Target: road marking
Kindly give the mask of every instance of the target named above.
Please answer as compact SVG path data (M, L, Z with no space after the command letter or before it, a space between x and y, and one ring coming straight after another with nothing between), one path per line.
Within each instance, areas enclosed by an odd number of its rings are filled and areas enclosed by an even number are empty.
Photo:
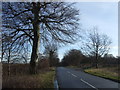
M74 77L78 77L77 76L71 73Z
M88 85L93 88L97 90L99 90L97 88L92 85L81 78L80 80ZM77 76L68 71L66 71L72 75L72 76L77 77Z
M59 90L58 82L55 78L54 82L54 86L55 90Z
M66 72L71 73L69 71Z
M72 76L77 77L77 76L68 71L66 71L72 75Z
M85 81L86 80L81 79L81 81L85 83L91 87L97 90L99 90L97 88Z

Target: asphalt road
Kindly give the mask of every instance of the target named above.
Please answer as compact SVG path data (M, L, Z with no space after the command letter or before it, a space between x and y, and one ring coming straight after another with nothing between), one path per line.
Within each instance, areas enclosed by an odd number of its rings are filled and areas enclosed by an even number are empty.
M86 89L91 90L102 90L104 89L107 90L105 89L112 90L110 89L115 90L120 90L119 88L119 84L116 82L106 79L91 75L86 73L79 70L71 69L62 67L58 67L57 70L57 78L58 84L60 88L70 88L68 89L73 88L77 88L81 90L81 89L84 90Z

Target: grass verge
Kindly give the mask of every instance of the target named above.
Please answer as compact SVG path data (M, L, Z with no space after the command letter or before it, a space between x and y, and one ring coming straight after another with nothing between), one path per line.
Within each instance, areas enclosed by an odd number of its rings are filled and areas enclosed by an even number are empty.
M5 88L54 88L54 83L53 85L54 81L55 73L55 68L50 68L49 70L42 73L41 73L34 75L24 75L26 74L20 75L12 75L8 77L3 77L3 85L2 83L4 89Z
M67 66L67 68L74 68L74 69L79 67L75 66L69 65L71 66Z
M120 82L120 76L118 74L118 68L97 68L99 69L93 68L89 68L91 69L85 69L84 71L87 73L101 77L115 81Z

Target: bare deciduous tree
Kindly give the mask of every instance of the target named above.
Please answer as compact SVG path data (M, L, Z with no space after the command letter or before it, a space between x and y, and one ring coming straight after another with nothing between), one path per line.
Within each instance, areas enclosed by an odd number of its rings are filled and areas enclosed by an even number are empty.
M6 32L10 31L10 37L11 35L13 42L11 43L15 43L16 42L20 44L24 44L29 41L29 45L30 43L32 46L32 51L30 63L30 72L33 74L37 73L36 72L36 63L38 60L38 53L39 43L41 44L50 41L51 39L55 41L55 42L64 43L70 43L76 40L77 34L77 32L76 32L79 25L77 21L79 20L78 15L79 15L79 11L75 9L73 5L71 3L61 2L4 2L2 3L3 7L2 5L3 14L2 12L3 26L3 31ZM40 42L41 40L41 43Z
M109 49L110 49L109 45L111 44L111 40L110 39L107 35L103 34L100 34L98 31L97 27L95 27L90 31L88 31L88 35L87 33L86 38L83 44L82 50L85 51L86 54L90 56L95 57L95 62L94 62L96 69L98 66L98 61L99 57L104 56L104 54L108 53Z
M56 64L60 61L56 61L58 60L57 49L58 49L56 44L54 44L51 42L52 43L45 46L45 51L44 51L47 56L48 54L49 59L49 63L50 67L55 66L56 66Z

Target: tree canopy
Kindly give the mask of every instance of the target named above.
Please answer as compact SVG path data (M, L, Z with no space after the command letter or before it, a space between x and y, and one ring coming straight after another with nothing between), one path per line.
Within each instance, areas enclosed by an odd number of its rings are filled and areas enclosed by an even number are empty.
M9 34L12 40L12 45L16 46L18 50L22 46L28 46L28 47L32 46L31 60L30 62L32 73L35 73L36 62L38 59L38 54L39 44L44 44L52 42L51 41L51 40L57 43L71 43L75 41L77 37L78 33L77 34L79 23L78 24L79 18L79 10L76 9L73 5L73 3L61 2L3 2L2 5L2 23L3 27L2 32L7 34L7 35Z

